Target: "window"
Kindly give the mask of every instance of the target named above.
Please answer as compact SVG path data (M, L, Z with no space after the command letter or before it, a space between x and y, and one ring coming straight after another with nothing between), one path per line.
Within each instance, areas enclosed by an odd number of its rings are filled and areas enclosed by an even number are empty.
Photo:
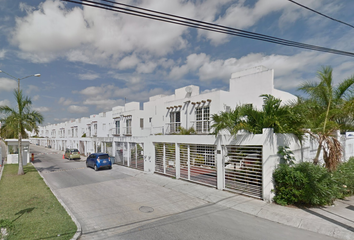
M144 127L144 119L142 118L140 118L140 128L143 129Z
M209 121L210 115L210 107L208 106L204 106L206 107L202 107L196 108L195 115L196 113L196 131L199 133L209 133L210 129L210 119Z
M115 133L116 135L120 135L120 120L116 120L115 123Z
M94 130L93 135L96 136L97 136L97 124L94 124Z
M126 119L126 135L132 135L132 127L131 129L132 123L132 119Z
M106 130L106 124L103 124L102 126L102 130Z
M173 133L179 132L180 128L179 130L181 124L180 117L180 111L176 111L178 112L171 112L170 115L170 132Z

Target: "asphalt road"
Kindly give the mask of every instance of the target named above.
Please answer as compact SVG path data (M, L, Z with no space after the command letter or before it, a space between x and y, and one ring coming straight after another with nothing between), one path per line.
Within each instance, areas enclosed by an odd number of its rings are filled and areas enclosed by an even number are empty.
M112 170L103 170L96 172L92 168L87 168L84 161L62 159L63 152L31 145L31 151L35 153L35 166L41 173L57 196L65 203L81 224L83 233L80 239L116 239L133 240L142 239L151 240L200 239L207 240L226 239L235 240L242 239L247 240L266 239L273 240L282 239L293 240L304 239L319 240L336 239L320 234L287 226L260 218L188 195L178 191L177 183L175 191L172 187L167 188L162 184L155 184L165 180L169 185L181 181L150 174L151 181L147 181L143 176L147 174L140 171L115 165Z

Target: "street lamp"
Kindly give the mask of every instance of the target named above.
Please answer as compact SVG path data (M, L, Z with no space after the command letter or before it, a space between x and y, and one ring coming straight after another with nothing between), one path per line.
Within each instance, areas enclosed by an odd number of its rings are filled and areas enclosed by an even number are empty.
M20 122L18 122L18 155L19 169L18 174L20 175L24 174L23 172L23 168L22 151L22 137L20 125ZM34 76L34 77L38 77L42 76L39 74L35 74L31 75L21 78L17 78L4 71L0 70L0 73L4 73L12 78L17 80L18 82L18 94L20 94L20 80ZM18 110L20 114L20 102L18 102Z
M31 75L21 78L17 78L4 71L0 70L0 73L4 73L12 78L17 80L18 82L18 93L20 90L20 80L22 80L26 78L33 77L33 76L35 77L39 77L42 75L40 74L35 74Z

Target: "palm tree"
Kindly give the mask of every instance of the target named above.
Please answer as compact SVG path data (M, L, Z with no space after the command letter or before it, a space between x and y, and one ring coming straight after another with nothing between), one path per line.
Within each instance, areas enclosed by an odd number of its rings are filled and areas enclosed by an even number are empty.
M244 130L256 134L262 133L262 128L273 128L275 133L292 133L301 140L304 133L303 129L305 122L301 112L296 108L289 104L287 105L282 105L280 100L271 95L260 95L263 97L264 103L261 111L248 104L238 106L232 111L212 115L213 123L212 127L214 130L213 134L217 135L222 130L228 130L232 135L236 135L239 130Z
M18 175L23 175L24 173L23 169L22 156L22 150L21 152L22 146L22 136L26 136L25 129L29 131L38 129L36 125L42 123L44 118L39 112L35 111L31 111L31 107L32 103L30 98L23 96L22 91L15 90L14 93L17 103L18 109L15 109L8 106L0 106L0 113L5 113L6 117L0 120L0 121L4 123L4 128L13 133L18 139L19 149L18 154L19 152L19 164Z
M354 112L352 107L354 103L352 92L354 85L354 75L335 86L334 87L332 76L332 68L328 66L323 68L318 73L319 83L306 83L299 89L308 95L308 98L303 99L302 104L305 104L305 114L308 120L309 125L308 125L310 135L318 141L318 147L316 155L313 161L317 164L321 150L323 150L325 164L330 171L335 169L339 162L341 161L342 151L339 141L336 139L335 134L337 130L341 130L341 132L354 129L354 125L353 116Z

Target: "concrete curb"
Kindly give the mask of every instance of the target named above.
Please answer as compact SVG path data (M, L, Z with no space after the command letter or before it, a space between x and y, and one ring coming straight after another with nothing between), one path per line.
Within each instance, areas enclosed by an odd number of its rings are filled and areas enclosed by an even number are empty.
M81 224L79 222L74 215L61 199L55 194L51 187L50 187L45 179L41 173L37 169L37 171L42 178L46 184L50 189L53 194L61 204L72 219L76 225L77 226L77 230L75 234L71 239L72 240L76 240L81 236L82 232ZM34 165L32 162L31 164L34 166Z

